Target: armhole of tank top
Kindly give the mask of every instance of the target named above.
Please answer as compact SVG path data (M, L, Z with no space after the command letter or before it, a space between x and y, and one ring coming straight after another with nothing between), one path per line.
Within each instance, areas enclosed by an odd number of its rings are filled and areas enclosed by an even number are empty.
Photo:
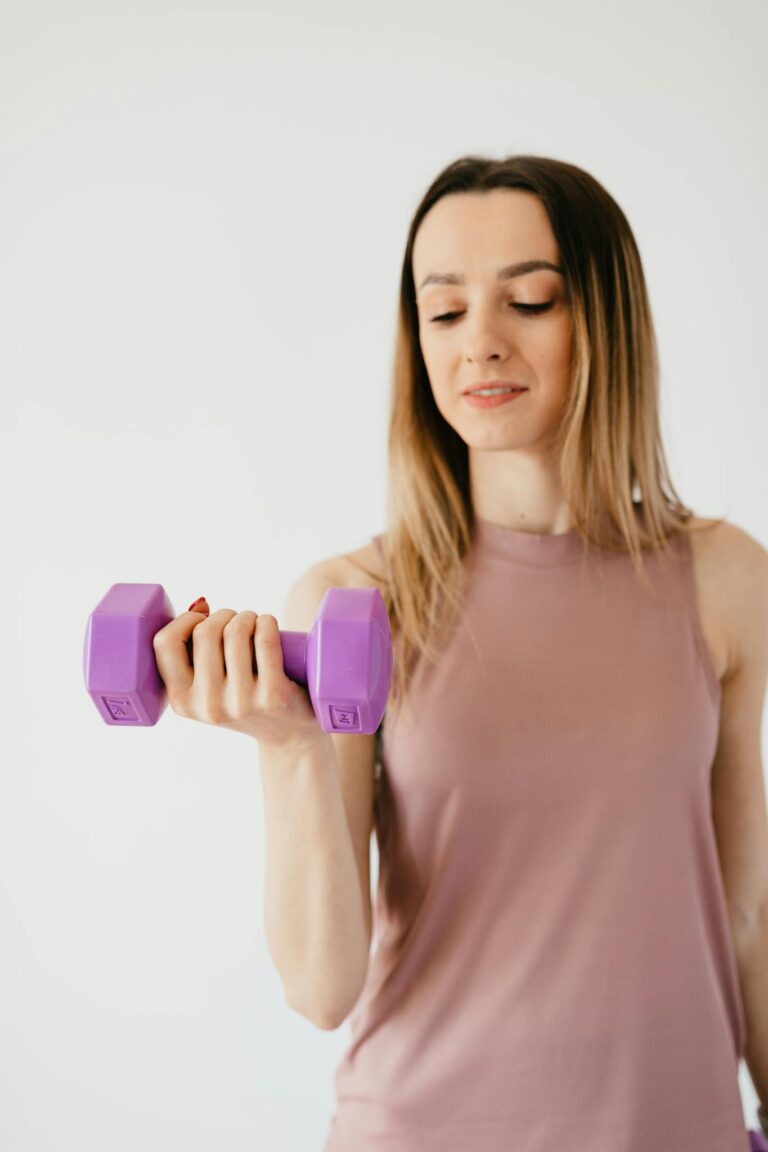
M682 559L683 591L684 599L694 638L698 656L702 666L707 687L713 704L719 710L721 697L721 686L714 668L704 632L699 602L692 543L687 531L681 531L677 534L680 539L678 545Z

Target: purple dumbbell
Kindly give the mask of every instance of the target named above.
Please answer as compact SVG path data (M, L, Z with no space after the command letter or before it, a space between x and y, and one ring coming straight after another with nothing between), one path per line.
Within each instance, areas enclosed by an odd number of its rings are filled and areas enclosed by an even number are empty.
M378 589L329 588L325 594L310 632L280 631L285 676L308 689L312 706L324 732L375 733L385 710L391 682L392 656L390 623L383 599ZM86 689L107 725L153 726L167 706L167 694L155 660L153 636L176 616L162 584L119 583L113 584L88 618L84 642L83 670Z

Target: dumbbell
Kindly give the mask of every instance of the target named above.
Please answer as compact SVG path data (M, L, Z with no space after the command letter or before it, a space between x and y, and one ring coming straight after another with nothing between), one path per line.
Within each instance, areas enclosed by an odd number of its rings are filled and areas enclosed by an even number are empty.
M312 706L324 732L372 734L377 730L386 707L392 676L392 648L389 618L379 589L353 589L337 587L326 590L310 632L280 631L285 676L308 689ZM83 655L83 672L86 689L106 724L129 726L154 726L167 706L167 693L156 664L153 638L176 614L162 585L147 583L114 583L87 618ZM191 640L186 644L191 657Z

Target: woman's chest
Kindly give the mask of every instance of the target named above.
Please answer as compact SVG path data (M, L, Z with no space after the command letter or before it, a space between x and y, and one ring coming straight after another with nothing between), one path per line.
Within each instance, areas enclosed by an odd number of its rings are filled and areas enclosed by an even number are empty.
M697 604L703 634L714 673L718 681L722 681L727 670L734 626L727 623L732 614L729 603L729 587L726 579L727 559L724 554L728 544L727 524L724 532L719 525L713 529L690 533ZM349 577L351 585L378 587L383 576L380 553L374 542L344 557L344 561L350 562ZM698 526L704 526L709 521L693 516L692 523Z

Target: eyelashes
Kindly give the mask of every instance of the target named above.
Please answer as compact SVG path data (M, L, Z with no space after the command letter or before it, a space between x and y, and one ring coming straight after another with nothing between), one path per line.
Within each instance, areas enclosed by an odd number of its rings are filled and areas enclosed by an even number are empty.
M546 303L528 305L524 304L511 304L510 306L524 314L535 315L548 311L553 305L554 301L544 302ZM431 319L430 323L447 324L451 323L453 319L461 315L461 312L449 312Z

